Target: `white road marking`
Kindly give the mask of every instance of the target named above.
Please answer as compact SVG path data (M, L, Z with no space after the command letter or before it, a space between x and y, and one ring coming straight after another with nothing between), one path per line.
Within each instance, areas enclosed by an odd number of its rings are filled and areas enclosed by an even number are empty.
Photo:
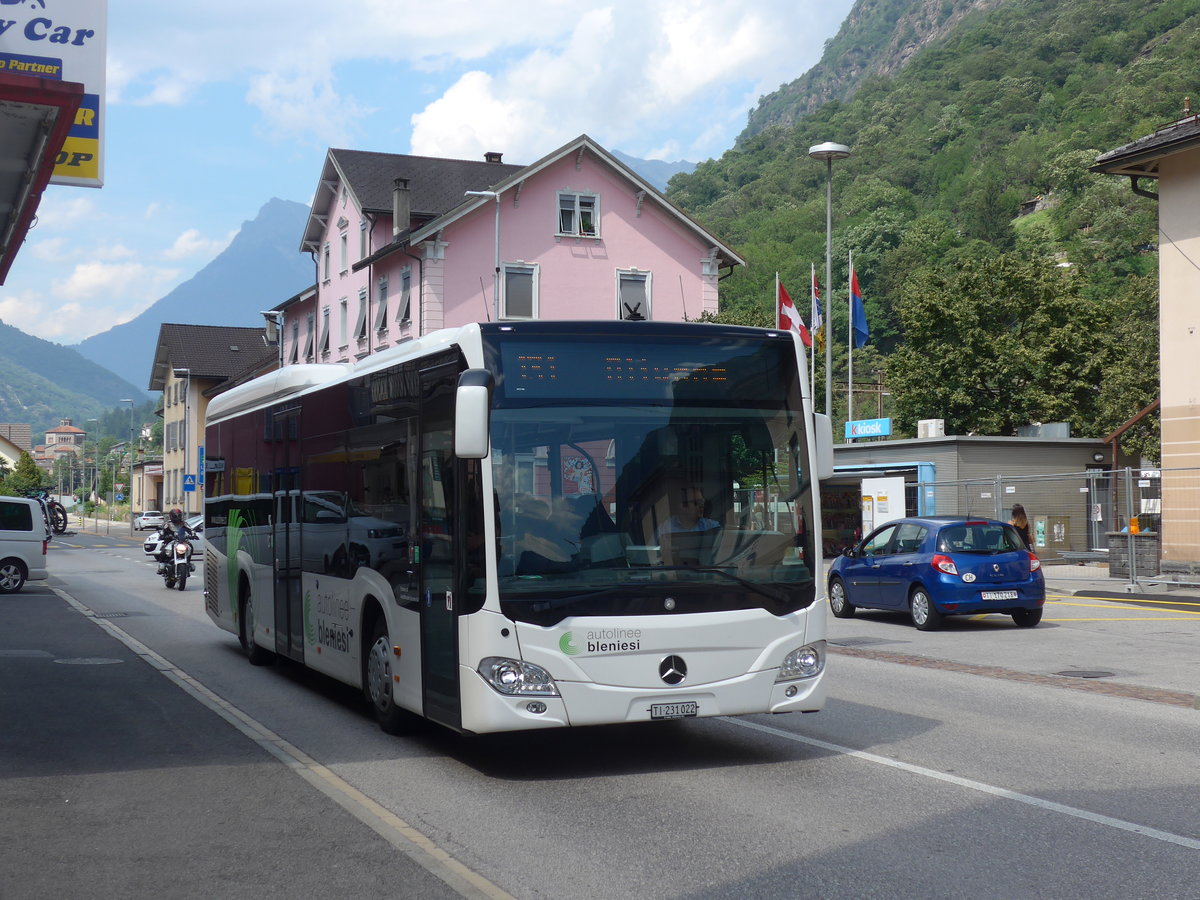
M474 900L515 900L512 895L455 859L425 835L266 727L108 620L98 618L92 610L61 589L51 586L54 593L208 708L221 717L310 784L334 801L408 857L444 882L462 896Z
M832 752L856 758L983 793L1113 828L1131 832L1160 841L1177 845L1194 850L1200 850L1199 840L1066 805L920 766L834 744L743 719L728 718L724 720L735 725Z

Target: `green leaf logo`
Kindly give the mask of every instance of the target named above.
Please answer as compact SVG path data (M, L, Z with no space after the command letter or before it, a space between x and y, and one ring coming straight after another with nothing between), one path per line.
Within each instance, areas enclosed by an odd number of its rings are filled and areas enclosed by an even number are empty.
M311 589L305 592L303 602L303 612L304 630L306 641L309 646L315 646L317 643L317 634L311 611L312 595Z
M573 642L573 632L567 631L561 637L559 641L559 648L565 655L572 656L579 653L579 648Z

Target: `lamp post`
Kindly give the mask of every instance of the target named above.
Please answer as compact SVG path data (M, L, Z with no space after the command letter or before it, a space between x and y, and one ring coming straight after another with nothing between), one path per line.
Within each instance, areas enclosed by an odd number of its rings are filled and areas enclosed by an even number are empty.
M173 368L173 374L175 378L185 378L183 433L181 443L183 454L183 463L180 475L179 492L183 494L183 508L185 519L190 513L187 492L183 491L183 479L188 473L189 461L190 411L190 368Z
M92 468L93 474L92 480L87 487L87 496L90 497L93 485L98 481L99 462L98 455L98 441L93 438L93 464ZM93 519L96 533L98 533L98 519L95 515L95 509L93 509ZM88 469L85 449L84 472L84 476L86 481ZM95 422L98 426L99 419L95 418L91 418L86 420L85 424ZM85 497L84 506L85 513L87 500Z
M826 142L810 147L809 158L826 161L826 303L824 327L825 331L825 414L832 417L832 305L833 293L831 283L831 233L832 163L834 159L843 159L849 156L851 152L848 146L833 142Z
M122 398L120 402L130 404L129 450L130 458L128 472L129 521L130 531L131 538L134 534L133 527L133 478L134 456L134 426L133 422L134 412L134 400L131 398Z
M500 317L499 292L500 274L500 191L465 191L463 196L494 197L496 202L495 211L495 258L493 299L494 311L494 321L499 321Z

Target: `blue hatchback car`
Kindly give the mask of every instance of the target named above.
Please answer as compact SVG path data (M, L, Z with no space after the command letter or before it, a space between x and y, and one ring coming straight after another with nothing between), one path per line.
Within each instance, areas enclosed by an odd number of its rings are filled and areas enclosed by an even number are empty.
M934 516L903 518L881 526L832 562L829 574L829 603L835 617L850 618L857 607L908 611L915 626L921 630L935 630L947 615L993 613L1010 615L1018 626L1033 627L1041 621L1045 597L1045 585L1040 561L1013 526L997 520Z

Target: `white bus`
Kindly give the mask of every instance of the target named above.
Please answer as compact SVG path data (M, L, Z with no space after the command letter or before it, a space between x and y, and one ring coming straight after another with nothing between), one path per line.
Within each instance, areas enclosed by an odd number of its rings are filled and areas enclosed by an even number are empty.
M210 403L205 443L206 609L215 624L236 635L254 665L284 656L363 690L384 730L397 734L418 715L468 733L694 717L819 710L823 705L826 625L820 542L818 478L833 471L829 419L813 414L801 344L788 333L708 324L573 321L476 324L440 331L350 364L288 366L221 394ZM750 488L774 499L769 521L735 498Z

